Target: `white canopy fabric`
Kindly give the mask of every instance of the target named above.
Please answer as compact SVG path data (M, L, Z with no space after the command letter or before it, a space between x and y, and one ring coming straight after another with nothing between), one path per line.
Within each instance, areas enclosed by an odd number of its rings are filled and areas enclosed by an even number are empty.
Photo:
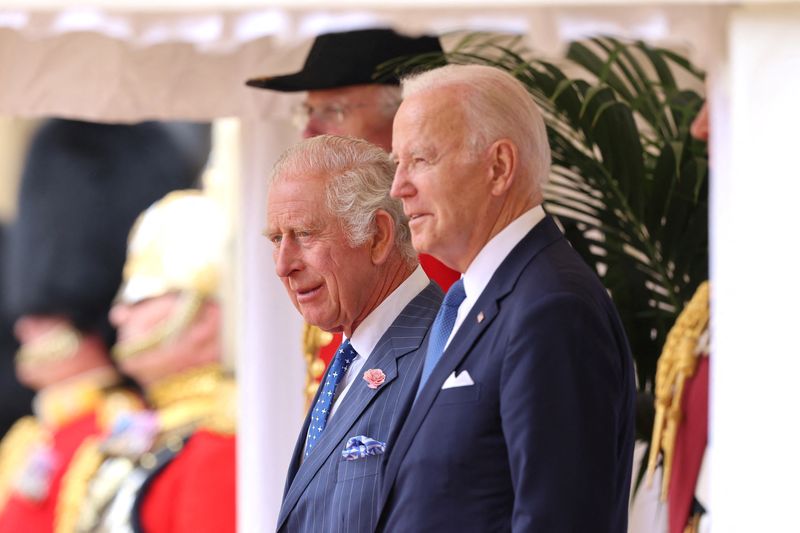
M497 9L434 9L331 11L272 9L245 11L105 11L93 8L69 8L47 11L0 10L0 72L4 72L0 95L0 115L35 117L57 115L96 120L132 121L150 118L210 119L223 116L270 117L284 113L280 95L245 88L242 81L256 75L288 72L300 67L314 34L364 27L391 26L408 33L444 33L468 30L489 30L524 34L530 47L549 57L556 57L566 41L587 35L608 34L641 38L683 49L705 50L709 27L719 15L719 8L684 6L658 8L629 6L612 8L540 7Z

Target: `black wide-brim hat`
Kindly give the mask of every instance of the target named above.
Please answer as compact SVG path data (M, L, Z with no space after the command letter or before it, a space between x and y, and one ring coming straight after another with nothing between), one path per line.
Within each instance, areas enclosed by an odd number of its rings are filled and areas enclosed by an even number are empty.
M250 79L245 84L253 87L288 92L330 89L354 85L377 83L393 85L400 84L396 75L389 75L377 80L373 77L378 66L390 60L405 56L410 56L436 52L442 53L442 49L438 38L431 36L412 37L401 35L390 29L369 29L345 32L322 34L315 39L302 70L294 74Z

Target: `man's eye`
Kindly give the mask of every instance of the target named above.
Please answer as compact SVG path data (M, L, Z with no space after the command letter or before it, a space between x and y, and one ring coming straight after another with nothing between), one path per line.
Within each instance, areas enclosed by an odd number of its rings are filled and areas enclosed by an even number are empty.
M269 239L273 246L278 247L279 247L282 241L282 235L278 234L276 235L271 235Z

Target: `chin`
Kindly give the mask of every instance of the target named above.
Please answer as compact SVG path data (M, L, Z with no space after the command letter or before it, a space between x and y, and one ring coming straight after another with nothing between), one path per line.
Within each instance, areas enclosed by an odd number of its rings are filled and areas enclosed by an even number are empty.
M422 253L432 255L430 248L426 239L421 236L419 236L412 234L412 246L418 253Z
M308 324L316 327L324 331L330 331L330 322L321 319L313 314L302 313L303 321Z

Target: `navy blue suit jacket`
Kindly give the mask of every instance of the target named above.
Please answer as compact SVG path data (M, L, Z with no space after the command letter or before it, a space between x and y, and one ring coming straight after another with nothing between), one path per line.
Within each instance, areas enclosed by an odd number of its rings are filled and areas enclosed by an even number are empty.
M381 338L366 361L363 369L378 368L385 372L385 382L377 389L370 389L364 380L357 379L331 419L308 458L301 462L309 421L308 415L299 436L290 465L283 502L279 513L278 530L282 532L370 532L376 519L382 465L394 446L393 437L407 413L416 392L425 355L423 341L440 305L443 295L437 284L431 283L407 305ZM363 435L386 443L386 453L350 461L344 460L341 454L349 438Z
M626 531L634 431L634 375L631 355L618 315L600 280L571 247L550 217L543 219L505 259L461 325L411 409L386 466L382 489L378 530L392 532L475 532L516 531L597 533ZM475 384L440 390L449 375L467 370Z

